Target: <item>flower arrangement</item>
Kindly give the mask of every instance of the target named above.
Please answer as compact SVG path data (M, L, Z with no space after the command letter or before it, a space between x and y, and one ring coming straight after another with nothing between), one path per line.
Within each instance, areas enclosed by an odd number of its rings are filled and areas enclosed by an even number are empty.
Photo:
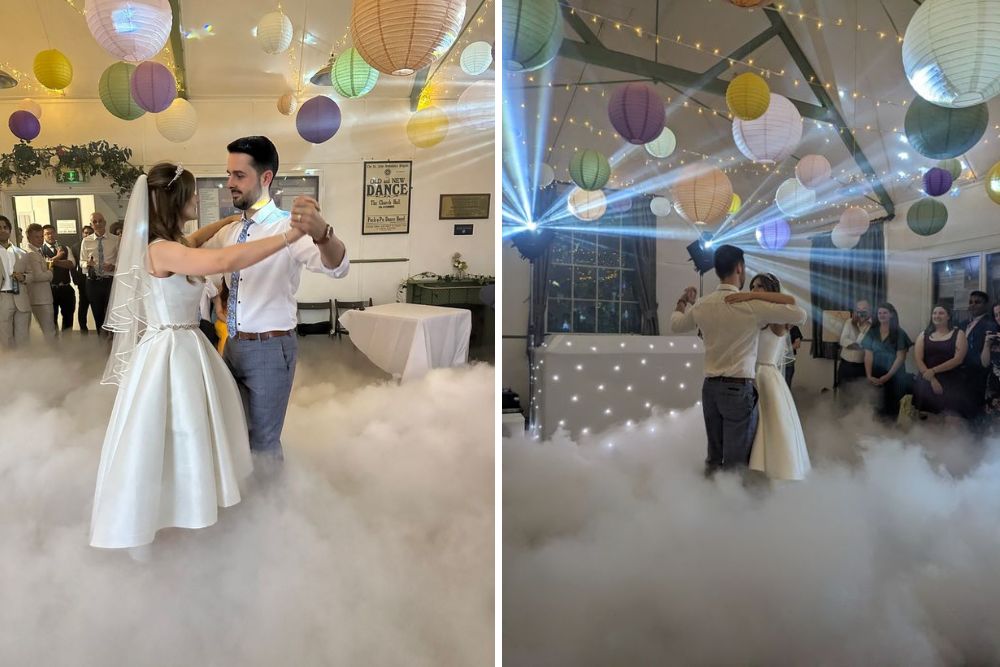
M54 175L61 170L79 170L89 176L99 175L109 181L119 197L128 196L138 177L143 173L142 168L131 164L132 149L119 147L102 140L81 145L44 147L37 147L24 142L15 145L10 153L0 155L0 186L7 187L15 182L23 186L32 177L48 171Z
M460 278L464 277L466 272L468 269L468 263L462 259L461 253L455 252L452 257L452 265L456 277Z

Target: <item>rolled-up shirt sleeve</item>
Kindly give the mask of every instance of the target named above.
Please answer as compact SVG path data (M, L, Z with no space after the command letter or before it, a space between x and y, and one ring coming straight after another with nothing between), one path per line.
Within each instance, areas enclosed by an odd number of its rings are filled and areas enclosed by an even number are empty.
M296 261L303 265L310 271L324 274L334 279L345 278L349 271L350 265L346 252L340 265L332 269L324 265L319 249L310 237L305 236L289 246L289 250Z
M693 313L694 307L689 306L683 314L677 311L671 312L670 325L672 333L688 333L696 330L697 326Z

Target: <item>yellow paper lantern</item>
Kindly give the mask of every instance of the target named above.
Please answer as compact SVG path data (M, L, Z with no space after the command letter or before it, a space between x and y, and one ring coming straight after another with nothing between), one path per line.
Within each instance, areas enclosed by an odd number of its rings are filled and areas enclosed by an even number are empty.
M383 0L354 0L350 29L357 50L365 62L381 72L398 76L408 76L437 60L452 46L461 31L466 11L466 0L394 0L390 3Z
M444 111L434 106L430 106L413 114L407 124L406 128L408 137L412 144L420 148L428 148L436 145L446 138L449 128L449 120Z
M292 115L295 111L298 105L298 101L295 97L293 92L286 92L277 100L277 108L281 114L288 116Z
M735 193L733 193L732 199L729 210L729 215L734 215L739 212L742 206L742 201L739 195Z
M989 171L985 179L985 185L987 193L991 200L995 203L1000 204L1000 162L997 162Z
M754 120L762 116L767 110L770 104L770 90L765 80L756 74L749 72L737 76L732 80L727 88L726 97L728 108L734 116L743 120Z
M34 59L33 70L36 77L40 84L49 89L56 90L62 90L69 86L73 77L73 68L66 56L56 49L49 49L38 53Z

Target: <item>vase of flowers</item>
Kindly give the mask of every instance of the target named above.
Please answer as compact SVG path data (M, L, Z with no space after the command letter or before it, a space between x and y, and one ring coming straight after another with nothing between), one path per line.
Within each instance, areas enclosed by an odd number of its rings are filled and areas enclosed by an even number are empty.
M468 263L462 259L461 253L455 252L452 258L453 275L455 279L463 279L466 275L468 268Z

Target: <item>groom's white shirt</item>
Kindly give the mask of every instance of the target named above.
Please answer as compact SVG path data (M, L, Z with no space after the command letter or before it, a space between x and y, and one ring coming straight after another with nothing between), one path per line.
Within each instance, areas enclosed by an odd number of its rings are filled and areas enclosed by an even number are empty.
M335 278L344 278L349 272L349 263L346 254L340 266L332 270L323 265L319 249L309 236L304 237L253 266L241 270L237 309L237 327L239 331L254 333L294 329L297 322L297 306L295 295L298 289L303 268ZM290 229L290 213L279 209L272 200L251 216L253 222L248 231L248 242L284 233ZM243 220L238 220L223 228L203 246L210 248L218 248L236 244L243 225ZM212 277L218 288L221 277L229 284L230 275Z
M754 378L759 333L763 327L769 324L803 324L806 319L806 312L798 306L775 304L757 300L734 304L726 304L725 296L739 291L734 285L720 284L716 291L700 299L688 307L683 314L675 311L671 316L671 330L676 333L686 333L698 329L702 330L705 349L704 373L706 377Z

